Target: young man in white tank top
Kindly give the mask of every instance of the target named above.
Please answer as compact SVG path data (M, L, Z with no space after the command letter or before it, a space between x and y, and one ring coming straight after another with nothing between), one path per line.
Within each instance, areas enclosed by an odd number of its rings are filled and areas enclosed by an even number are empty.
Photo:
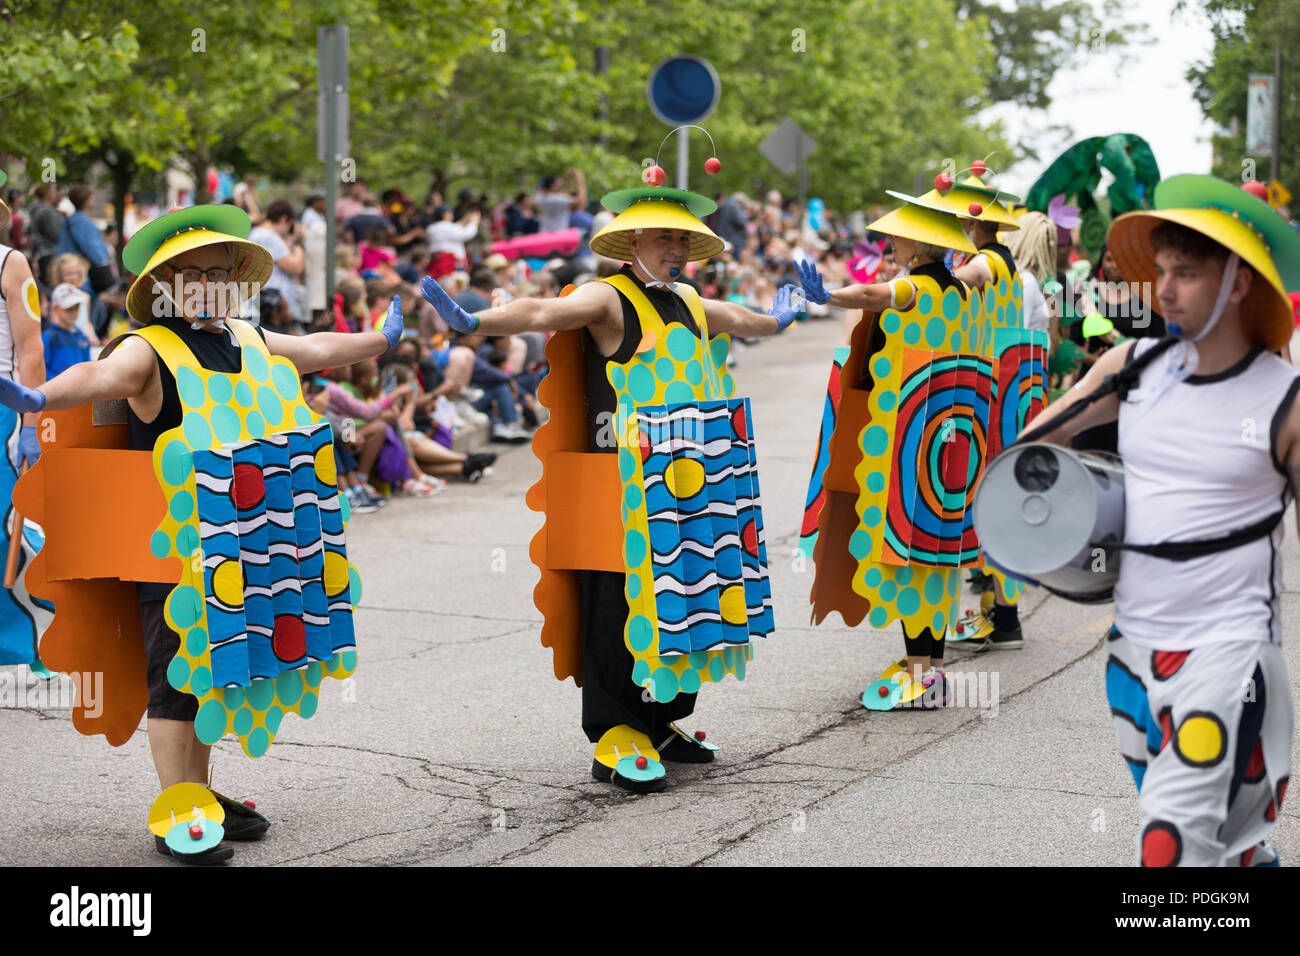
M1300 237L1265 203L1227 183L1204 176L1177 176L1160 184L1153 209L1121 216L1112 226L1107 241L1126 280L1147 283L1178 341L1143 368L1122 402L1114 393L1049 433L1047 440L1066 444L1076 432L1119 418L1119 449L1125 465L1125 543L1157 546L1156 552L1124 550L1115 592L1116 622L1106 641L1106 690L1121 753L1138 785L1141 829L1135 845L1141 865L1277 865L1276 852L1265 841L1276 822L1289 778L1292 714L1289 683L1281 650L1281 516L1300 484L1300 373L1272 352L1289 340L1293 323L1285 292L1300 285ZM1049 422L1157 343L1142 341L1117 345L1103 356L1079 385L1040 415L1030 428ZM1167 548L1197 541L1196 548Z

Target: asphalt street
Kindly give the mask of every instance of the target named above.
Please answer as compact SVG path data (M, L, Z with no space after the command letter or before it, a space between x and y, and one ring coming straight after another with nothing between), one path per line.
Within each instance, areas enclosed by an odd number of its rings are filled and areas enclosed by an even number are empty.
M526 445L506 450L491 475L477 485L454 484L435 500L397 500L377 514L356 517L348 529L348 549L365 582L357 621L360 669L348 683L324 682L318 714L307 722L290 715L266 756L249 760L231 737L214 748L214 786L233 797L252 798L273 823L266 840L237 846L234 864L605 864L1131 865L1138 810L1132 779L1117 753L1102 686L1103 636L1111 621L1111 606L1081 606L1032 591L1022 606L1026 648L975 655L953 646L948 670L981 676L989 692L971 706L928 712L869 713L858 702L865 685L902 651L899 630L847 629L837 615L817 628L808 623L812 564L793 557L832 349L841 335L839 322L822 320L738 353L738 394L752 397L778 630L758 647L746 680L705 686L688 730L703 729L722 749L711 766L669 765L672 787L664 794L636 797L590 779L591 748L579 727L579 691L555 680L531 593L538 577L526 550L542 516L527 509L523 496L541 470ZM0 864L174 865L156 855L144 819L158 788L143 727L120 749L74 732L67 707L27 699L0 708ZM1289 517L1283 616L1290 673L1299 673L1300 559ZM1274 835L1285 861L1300 861L1300 828L1287 808ZM26 668L5 668L24 683Z

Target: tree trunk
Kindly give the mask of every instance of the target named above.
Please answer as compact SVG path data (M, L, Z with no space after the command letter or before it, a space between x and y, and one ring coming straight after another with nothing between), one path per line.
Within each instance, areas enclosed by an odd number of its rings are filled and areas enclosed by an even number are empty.
M113 190L113 204L115 212L115 222L118 238L116 253L119 275L125 275L122 257L127 238L124 230L126 198L131 193L138 169L132 152L115 147L110 151L106 151L104 160L110 171Z

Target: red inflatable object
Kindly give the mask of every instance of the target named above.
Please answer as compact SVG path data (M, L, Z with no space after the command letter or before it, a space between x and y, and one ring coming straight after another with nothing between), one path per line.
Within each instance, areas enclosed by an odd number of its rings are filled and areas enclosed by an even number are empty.
M547 258L572 255L577 249L581 241L581 231L575 227L563 230L520 236L513 239L493 242L489 250L491 254L499 253L512 260L522 258Z

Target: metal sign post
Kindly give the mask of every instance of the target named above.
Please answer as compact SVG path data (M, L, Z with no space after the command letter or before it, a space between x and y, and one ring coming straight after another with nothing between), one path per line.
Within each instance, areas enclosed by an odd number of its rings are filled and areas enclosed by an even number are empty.
M335 280L335 250L338 226L334 215L339 189L339 167L349 151L348 53L348 28L345 24L318 28L318 160L324 164L326 208L325 216L326 228L325 258L326 308L332 311Z

